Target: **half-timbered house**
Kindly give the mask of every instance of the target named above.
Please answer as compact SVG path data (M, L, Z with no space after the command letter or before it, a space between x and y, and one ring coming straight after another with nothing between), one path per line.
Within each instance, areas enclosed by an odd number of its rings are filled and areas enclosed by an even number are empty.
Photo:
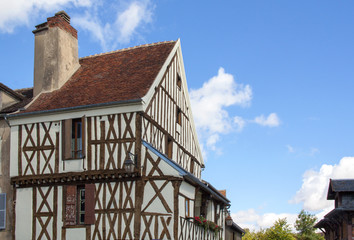
M180 40L150 44L120 50L86 57L78 59L77 32L70 24L70 17L64 12L60 12L35 28L34 100L21 110L7 116L11 127L11 181L14 186L14 238L19 239L215 239L225 239L225 219L230 201L200 177L204 164L193 120L182 56ZM198 223L193 217L200 217L205 222Z

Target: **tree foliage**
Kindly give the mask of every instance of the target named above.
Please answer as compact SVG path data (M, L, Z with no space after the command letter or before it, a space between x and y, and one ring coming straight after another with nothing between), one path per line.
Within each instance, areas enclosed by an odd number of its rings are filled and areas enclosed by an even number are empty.
M271 240L295 240L295 237L294 237L289 224L287 222L286 218L282 218L284 219L278 219L274 224L274 225L266 230L266 239Z
M267 229L266 230L262 229L256 232L257 231L250 231L246 228L246 233L242 239L245 240L295 240L295 239L291 231L291 229L285 217L284 219L280 219L275 222L274 225Z
M294 226L298 234L293 233L292 229L288 223L286 218L279 219L269 228L265 229L261 229L258 231L250 231L249 229L245 229L246 234L242 238L242 240L302 240L324 240L323 236L315 232L314 224L317 220L315 216L303 210L299 214Z
M319 240L324 239L323 237L315 232L315 230L314 226L317 219L315 216L304 210L301 210L295 223L295 229L296 229L298 233L297 235L299 240Z

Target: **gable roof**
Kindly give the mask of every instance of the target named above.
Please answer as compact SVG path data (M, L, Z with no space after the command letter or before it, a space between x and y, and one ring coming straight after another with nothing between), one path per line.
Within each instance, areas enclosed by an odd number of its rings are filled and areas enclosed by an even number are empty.
M41 94L30 104L26 110L20 113L25 113L58 109L63 109L81 106L85 106L124 101L140 99L147 93L149 89L174 46L177 41L170 41L144 45L86 57L80 59L79 62L81 66L65 84L60 89L50 92Z
M332 200L335 199L335 193L340 192L354 192L354 179L339 179L333 180L335 179L330 179L330 180L327 197L328 200Z

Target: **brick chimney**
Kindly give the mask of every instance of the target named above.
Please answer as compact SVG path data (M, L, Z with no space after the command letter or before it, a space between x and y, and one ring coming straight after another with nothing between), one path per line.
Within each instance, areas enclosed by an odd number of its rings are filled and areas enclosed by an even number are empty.
M35 30L33 32L35 36L34 72L34 97L43 92L53 91L62 87L65 83L79 67L78 54L77 30L70 25L70 17L66 12L60 11L52 17L47 18L47 22L37 25Z

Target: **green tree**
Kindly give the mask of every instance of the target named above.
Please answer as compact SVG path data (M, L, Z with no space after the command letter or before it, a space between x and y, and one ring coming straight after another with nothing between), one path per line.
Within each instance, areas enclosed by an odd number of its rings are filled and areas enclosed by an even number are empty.
M267 229L265 235L266 235L266 239L271 240L294 240L296 239L293 234L289 225L287 222L286 218L282 218L284 219L279 219L275 222L273 226Z
M250 230L246 228L247 229L244 229L246 233L245 234L242 238L242 240L266 240L265 231L264 229L260 229L259 231L250 231Z
M320 240L325 239L321 235L316 233L315 230L314 225L317 220L315 216L304 210L301 210L295 223L295 228L298 232L297 236L299 240Z

